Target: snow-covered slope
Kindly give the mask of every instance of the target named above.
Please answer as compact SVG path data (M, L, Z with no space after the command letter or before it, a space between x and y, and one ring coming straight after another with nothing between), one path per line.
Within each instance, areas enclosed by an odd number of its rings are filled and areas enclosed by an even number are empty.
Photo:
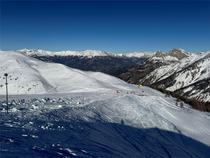
M145 80L146 79L150 79L152 84L153 83L156 82L160 80L168 77L177 71L179 71L183 69L185 67L191 64L197 60L198 60L199 56L196 54L191 54L188 58L184 58L183 60L178 61L178 59L175 60L176 62L169 63L160 67L159 67L146 76ZM151 57L153 58L149 59L150 60L156 60L156 57ZM163 59L162 57L161 59Z
M172 91L178 90L182 88L187 87L189 88L185 90L188 91L195 89L189 86L191 85L196 86L194 84L198 82L209 78L210 76L210 52L206 52L206 53L197 54L193 54L189 55L189 57L184 58L176 62L173 62L158 68L153 71L144 78L140 80L140 82L144 82L146 81L159 87L159 88L163 88L167 90ZM210 92L206 91L202 92L207 94L202 94L203 97L199 96L201 93L202 89L204 90L205 89L201 87L201 89L194 94L193 97L195 98L199 98L199 100L208 101L209 101L210 97ZM199 87L194 88L198 91ZM208 81L206 86L208 87ZM198 83L197 86L199 86L200 85Z
M187 85L195 83L197 81L210 77L210 53L208 53L203 55L199 56L196 61L189 61L191 62L187 65L184 65L185 61L182 61L183 64L180 64L183 66L182 69L183 70L177 71L176 76L176 81L174 85L166 89L171 90L179 89L179 88L187 86Z
M85 72L75 69L70 68L66 66L60 64L50 63L46 63L30 57L24 55L24 54L13 52L0 52L0 75L1 73L0 80L0 94L5 94L5 80L3 74L8 73L9 74L8 79L9 84L8 85L10 94L29 94L52 93L66 93L70 91L95 91L103 89L105 90L114 89L129 88L126 83L118 79L102 73L96 72Z
M0 96L0 154L1 158L12 157L31 158L56 157L74 157L87 158L92 157L96 158L100 157L125 158L129 157L136 158L170 158L174 157L189 158L208 158L210 151L210 117L209 113L204 113L192 109L187 105L183 103L177 104L176 99L171 97L167 97L163 94L157 91L147 87L138 87L134 85L130 85L116 78L100 73L86 72L69 68L60 64L46 63L16 52L0 52L0 74L9 73L9 92L17 95L9 96L9 114L6 113L4 95ZM4 80L1 75L1 84L4 85ZM1 87L1 94L3 94L5 87Z

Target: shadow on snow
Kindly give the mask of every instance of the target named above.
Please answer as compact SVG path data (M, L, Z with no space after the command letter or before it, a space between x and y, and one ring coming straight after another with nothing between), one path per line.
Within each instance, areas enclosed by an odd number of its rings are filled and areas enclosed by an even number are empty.
M100 157L104 158L107 157L111 158L116 157L149 158L170 158L175 157L190 158L209 157L210 147L191 138L185 136L180 133L176 133L163 130L157 128L141 129L124 125L124 121L121 121L122 124L99 122L71 121L68 122L64 121L58 121L50 122L48 127L42 128L43 121L37 121L35 126L38 128L28 130L30 129L19 127L10 127L3 124L0 125L0 158L9 157L22 157L20 158L29 157L72 157L82 157L86 158L91 157L95 158Z

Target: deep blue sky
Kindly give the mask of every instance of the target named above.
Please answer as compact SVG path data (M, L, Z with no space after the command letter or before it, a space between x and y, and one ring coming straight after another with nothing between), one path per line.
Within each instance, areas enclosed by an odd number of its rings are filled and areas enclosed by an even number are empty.
M182 48L191 51L201 51L210 50L210 0L199 0L195 1L185 0L162 1L158 0L140 1L135 0L131 1L122 1L118 0L112 1L106 1L100 0L96 1L84 0L71 1L63 0L58 1L47 0L43 1L39 0L1 0L0 7L1 11L0 18L0 49L6 50L11 49L32 48L36 48L54 50L73 50L96 49L111 51L124 51L152 50L168 50L172 48Z

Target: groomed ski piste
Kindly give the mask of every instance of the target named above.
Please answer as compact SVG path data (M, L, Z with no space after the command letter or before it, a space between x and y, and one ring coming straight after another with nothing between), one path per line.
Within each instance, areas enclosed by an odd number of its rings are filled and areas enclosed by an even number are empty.
M10 51L6 52L1 51L0 54L0 117L0 158L35 158L56 157L67 158L71 157L92 158L129 158L210 158L210 113L200 112L183 103L177 103L175 98L163 94L150 88L143 86L130 85L119 79L99 72L86 72L70 68L60 64L50 63L46 63L17 52ZM4 73L8 73L9 103L9 114L6 113L5 95L5 82Z

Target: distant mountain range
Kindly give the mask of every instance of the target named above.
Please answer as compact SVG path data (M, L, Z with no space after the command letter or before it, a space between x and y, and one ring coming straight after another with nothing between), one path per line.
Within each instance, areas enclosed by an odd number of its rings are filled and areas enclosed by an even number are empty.
M90 57L88 58L94 57L101 56L99 57L106 56L123 57L137 57L137 58L146 56L146 57L150 56L155 53L153 52L131 52L123 53L119 52L117 53L109 52L98 50L93 50L75 51L70 50L64 51L51 51L39 49L25 49L18 50L18 52L21 52L27 55L32 56L66 56L75 56Z
M127 72L129 68L131 68L137 65L141 64L147 59L150 54L142 53L134 53L127 54L128 56L121 54L108 53L108 52L94 50L78 51L67 51L53 52L41 50L34 50L24 49L18 51L22 53L29 56L34 57L43 61L45 61L59 63L66 65L70 67L80 69L80 70L91 71L101 72L116 76L117 77L122 73Z
M52 51L37 49L25 49L27 48L19 50L17 51L20 52L21 52L27 55L28 55L32 56L30 55L45 56L57 56L55 55L60 56L85 56L89 57L102 56L107 56L112 55L107 52L98 50L93 50L77 51L69 51L71 50L65 51Z

